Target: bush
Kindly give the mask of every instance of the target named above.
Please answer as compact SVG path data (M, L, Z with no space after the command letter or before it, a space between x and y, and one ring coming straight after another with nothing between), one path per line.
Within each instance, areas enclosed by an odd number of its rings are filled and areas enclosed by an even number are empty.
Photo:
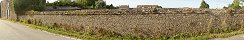
M240 9L241 8L240 3L240 1L238 0L234 0L232 4L230 5L229 6L230 9Z
M209 8L209 5L203 0L201 4L200 8Z

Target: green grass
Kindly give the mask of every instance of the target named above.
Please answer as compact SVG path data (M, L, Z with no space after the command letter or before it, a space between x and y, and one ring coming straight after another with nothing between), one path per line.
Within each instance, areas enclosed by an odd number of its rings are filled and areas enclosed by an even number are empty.
M15 23L26 25L32 28L44 30L52 33L59 34L63 35L77 38L87 40L103 40L101 39L110 40L156 40L156 39L150 38L151 37L141 39L140 37L126 36L128 37L118 37L107 35L100 36L89 33L85 33L77 32L67 31L63 29L59 28L50 28L47 26L39 26L31 24L28 24L24 22L17 22ZM223 33L214 34L204 33L206 34L202 33L205 35L190 37L186 37L183 35L166 36L161 36L158 38L157 39L158 40L206 40L214 38L224 38L240 34L244 34L244 31L242 30L238 30L240 31L235 31Z
M192 40L206 40L214 38L225 38L233 36L240 34L244 34L244 31L232 31L234 32L227 33L215 34L208 34L206 35L193 37L187 38L185 39Z
M18 24L22 24L28 26L32 28L44 30L52 33L59 34L67 36L76 37L74 38L84 39L83 37L89 37L85 39L92 39L94 39L90 36L86 36L90 34L85 33L73 32L62 30L64 29L52 28L44 27L31 24L27 24L22 22L17 22Z

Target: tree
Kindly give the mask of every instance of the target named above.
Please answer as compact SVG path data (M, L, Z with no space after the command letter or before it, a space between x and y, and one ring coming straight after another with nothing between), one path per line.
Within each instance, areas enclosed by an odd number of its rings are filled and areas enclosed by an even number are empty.
M46 0L35 0L37 1L32 1L33 4L30 5L32 5L31 9L37 11L41 11L45 9L46 4Z
M55 3L47 3L49 7L50 5L55 6L59 6L70 7L74 7L87 8L92 8L90 9L95 8L106 8L107 6L106 7L106 2L105 2L102 0L74 0L73 2L70 0L59 0L57 1L53 2ZM113 6L112 4L111 6Z
M54 1L56 2L53 2L53 6L62 6L62 3L58 1Z
M14 8L16 12L22 12L32 10L36 11L40 11L44 10L45 6L46 0L13 0Z
M59 1L55 3L58 3L59 6L72 6L70 5L71 1L72 0L57 0Z
M72 1L70 0L58 0L59 2L64 3L70 3Z
M93 8L95 5L96 1L99 1L97 0L75 0L75 3L77 3L77 6L84 8Z
M110 9L114 9L115 8L112 3L111 5L110 3L109 7Z
M83 8L85 8L82 6L86 6L89 0L75 0L75 3L77 3L77 6Z
M93 8L105 8L106 4L104 1L96 1L95 3L95 7Z
M200 8L209 8L209 5L203 0L202 1Z
M54 4L52 3L47 2L46 5L47 6L54 6Z
M77 3L73 2L69 3L71 5L69 6L76 7L79 5Z
M106 8L109 9L113 9L117 8L112 5L114 4L109 4L111 5L106 5Z
M234 0L232 4L229 5L229 8L234 9L240 9L241 8L240 4L240 0Z

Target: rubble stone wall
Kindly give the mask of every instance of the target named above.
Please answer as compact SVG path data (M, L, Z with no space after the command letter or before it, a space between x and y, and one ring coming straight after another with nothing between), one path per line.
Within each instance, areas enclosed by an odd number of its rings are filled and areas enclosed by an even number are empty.
M67 11L54 11L34 12L29 12L25 15L22 15L18 17L21 20L36 20L41 22L44 24L49 24L51 25L56 24L60 25L61 28L74 28L78 30L79 31L85 31L89 30L98 31L97 29L102 29L107 30L124 35L130 34L135 35L174 35L183 33L186 34L191 34L212 33L217 33L226 29L227 27L227 30L238 30L244 27L244 23L243 25L244 19L244 14L236 12L227 13L229 12L226 10L202 10L196 9L188 11L190 10L186 9L188 10L178 9L173 10L166 9L162 9L162 11L152 12L146 13L148 12L137 12L134 10L128 11L130 10L125 11L121 11L116 9L114 10L102 10L104 11L98 10L87 10Z

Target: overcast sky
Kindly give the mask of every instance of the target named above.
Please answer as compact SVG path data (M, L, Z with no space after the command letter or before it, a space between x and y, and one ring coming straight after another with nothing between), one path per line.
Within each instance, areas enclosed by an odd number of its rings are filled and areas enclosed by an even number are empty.
M121 5L129 5L131 7L136 7L136 5L159 5L165 8L183 8L183 7L198 8L200 6L201 0L105 0L107 4L112 4L116 6ZM223 7L228 5L233 1L231 0L205 0L210 6L210 8L223 8ZM48 0L46 1L53 2L57 0L55 0Z

